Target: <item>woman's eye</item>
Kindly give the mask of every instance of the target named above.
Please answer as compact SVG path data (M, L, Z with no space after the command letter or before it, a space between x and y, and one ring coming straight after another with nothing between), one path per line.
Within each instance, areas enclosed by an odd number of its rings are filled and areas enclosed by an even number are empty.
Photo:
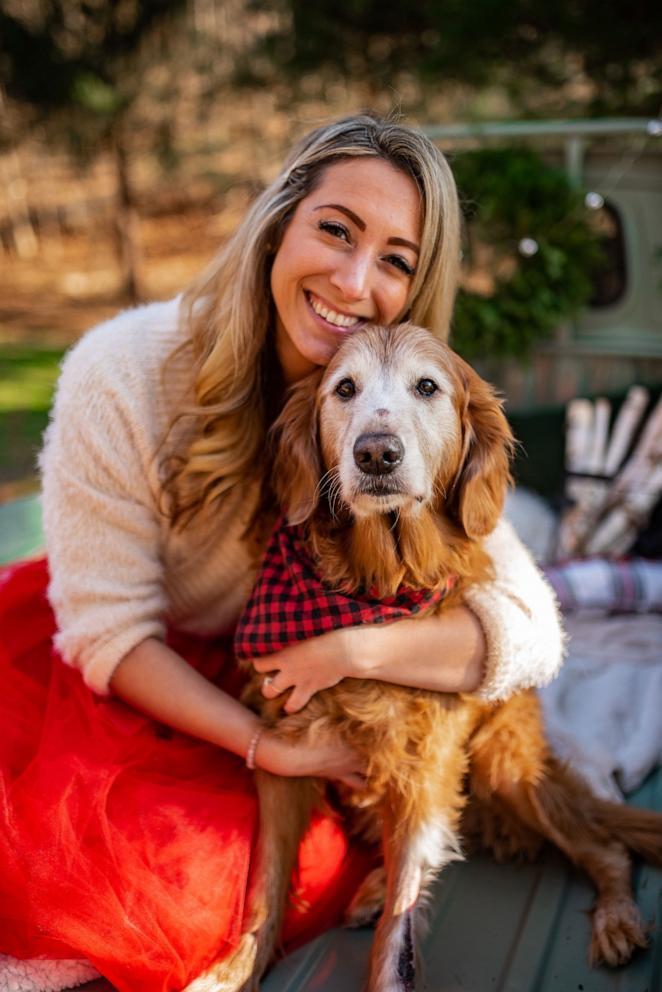
M347 241L349 240L349 233L346 227L340 223L335 221L323 221L325 220L319 222L319 229L333 236L341 239Z
M396 255L387 256L387 261L396 268L400 270L408 276L414 276L416 271L402 256Z
M416 385L416 389L419 394L426 397L434 394L439 388L433 380L426 378L421 378Z
M342 399L350 399L355 395L356 389L355 385L351 379L347 378L340 381L336 387L335 393Z

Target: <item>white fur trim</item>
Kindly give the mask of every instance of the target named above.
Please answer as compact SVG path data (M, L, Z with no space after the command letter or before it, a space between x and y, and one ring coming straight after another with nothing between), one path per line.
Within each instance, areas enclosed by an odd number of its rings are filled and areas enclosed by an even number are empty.
M546 685L558 674L564 655L564 635L559 611L555 595L510 525L504 519L485 540L485 547L494 564L495 576L493 581L472 586L465 593L465 603L477 616L483 628L487 644L486 676L477 695L488 701L503 700L516 691Z
M100 977L99 972L86 960L62 960L38 959L20 960L7 955L0 954L0 992L57 992L79 986Z

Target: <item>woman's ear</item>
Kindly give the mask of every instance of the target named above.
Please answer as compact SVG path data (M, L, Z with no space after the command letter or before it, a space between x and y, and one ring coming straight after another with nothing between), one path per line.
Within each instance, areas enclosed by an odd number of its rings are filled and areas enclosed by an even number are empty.
M323 471L319 451L317 406L316 401L317 391L323 372L320 368L304 378L291 389L288 400L270 431L270 441L274 447L273 484L281 511L285 513L289 524L299 524L309 518L317 507L319 497L318 486Z
M502 409L502 405L492 388L465 362L459 359L459 370L464 390L460 412L463 444L460 467L452 486L451 509L469 538L481 538L493 530L501 515L507 489L512 481L509 467L515 444L510 427Z

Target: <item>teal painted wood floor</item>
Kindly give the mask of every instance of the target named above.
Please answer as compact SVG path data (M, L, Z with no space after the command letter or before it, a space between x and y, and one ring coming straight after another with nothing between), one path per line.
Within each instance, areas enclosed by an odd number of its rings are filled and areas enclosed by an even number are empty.
M662 992L662 871L638 864L634 876L637 901L651 929L651 947L638 953L623 969L589 968L586 959L590 930L587 912L593 902L593 890L588 881L551 849L536 864L500 865L483 855L449 867L438 881L430 904L428 932L423 942L424 973L419 983L419 992ZM262 992L361 992L372 938L371 929L352 931L337 929L328 932L278 963L262 984ZM632 804L662 811L662 770L658 770L630 800ZM99 980L80 987L80 992L114 992L109 983Z

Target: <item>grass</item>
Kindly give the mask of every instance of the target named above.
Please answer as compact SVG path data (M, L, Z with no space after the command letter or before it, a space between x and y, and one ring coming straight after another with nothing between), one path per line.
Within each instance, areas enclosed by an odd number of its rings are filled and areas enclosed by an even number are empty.
M19 486L36 475L36 456L41 444L41 438L48 421L48 416L61 362L65 349L22 344L2 344L0 348L0 483L4 486L14 484Z

